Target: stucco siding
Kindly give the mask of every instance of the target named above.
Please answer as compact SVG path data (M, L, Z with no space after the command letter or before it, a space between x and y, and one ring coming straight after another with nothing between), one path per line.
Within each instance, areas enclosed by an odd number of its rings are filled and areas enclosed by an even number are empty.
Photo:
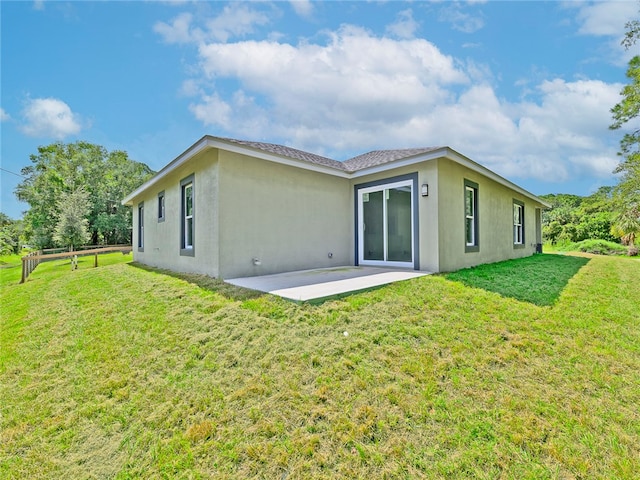
M221 150L219 156L219 191L218 206L220 214L220 277L227 278L271 274L272 273L351 264L352 237L350 233L352 220L349 185L349 180L320 173L282 165L240 154ZM258 260L260 264L256 266L254 259Z
M536 233L535 208L541 206L517 192L465 167L446 159L439 159L438 168L439 220L440 271L451 271L480 264L527 256L535 253ZM465 222L464 185L465 179L478 184L478 251L468 253L465 248ZM523 203L525 208L525 239L523 246L514 246L513 225L513 207L514 199Z
M203 273L212 276L218 276L218 259L217 204L214 200L217 195L217 150L208 150L193 158L188 164L178 169L133 200L134 213L133 230L134 260L152 266L183 272ZM193 174L194 181L194 215L195 219L194 256L180 255L182 228L182 190L180 184L181 180ZM144 202L144 251L138 251L138 229L137 206L140 202ZM165 191L165 214L164 221L158 221L158 193Z

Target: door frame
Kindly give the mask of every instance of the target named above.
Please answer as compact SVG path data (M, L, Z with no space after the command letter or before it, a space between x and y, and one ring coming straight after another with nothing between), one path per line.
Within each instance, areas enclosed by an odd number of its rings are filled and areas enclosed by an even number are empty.
M354 246L354 265L358 265L391 267L412 268L419 271L419 216L418 173L407 174L354 185L354 235L355 239ZM411 188L412 228L412 238L413 262L373 261L367 261L361 258L361 221L360 217L361 213L361 191L374 189L374 191L383 190L387 186L391 186L397 184L410 184ZM387 225L383 226L386 230Z

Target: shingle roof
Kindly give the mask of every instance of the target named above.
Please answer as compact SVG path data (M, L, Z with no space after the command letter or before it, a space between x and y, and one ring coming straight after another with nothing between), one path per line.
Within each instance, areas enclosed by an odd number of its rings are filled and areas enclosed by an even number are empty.
M442 147L430 147L372 151L352 158L343 162L293 148L277 144L250 141L221 137L216 137L220 140L240 145L262 151L315 164L317 164L351 173L367 168L426 153L437 150Z
M248 141L229 138L220 138L220 140L237 144L274 154L325 166L342 170L344 170L343 162L341 162L322 156L281 145L259 142Z
M419 155L440 149L442 147L425 147L423 148L395 149L396 150L380 150L372 151L352 158L342 163L344 168L347 172L353 172L367 168L394 161Z

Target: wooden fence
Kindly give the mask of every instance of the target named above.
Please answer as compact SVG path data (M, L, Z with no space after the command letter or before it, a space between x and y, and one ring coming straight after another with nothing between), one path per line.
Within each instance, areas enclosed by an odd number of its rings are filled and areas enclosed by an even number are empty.
M117 252L128 253L132 251L132 245L119 246L115 246L97 247L96 248L49 254L44 254L40 251L32 253L22 257L22 277L20 283L24 283L33 271L41 261L47 261L62 258L70 258L80 256L94 255L94 267L98 267L98 255L104 253Z

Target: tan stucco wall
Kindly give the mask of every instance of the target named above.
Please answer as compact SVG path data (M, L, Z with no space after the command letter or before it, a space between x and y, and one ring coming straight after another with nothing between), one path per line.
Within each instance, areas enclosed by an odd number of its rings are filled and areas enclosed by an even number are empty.
M535 253L536 234L535 209L541 205L514 191L465 167L446 159L439 159L438 185L439 205L439 217L440 271L451 271L480 264L527 256ZM464 179L478 183L479 243L479 252L465 252ZM525 206L525 235L524 248L514 248L513 239L513 199L521 201Z
M439 210L438 187L437 176L439 159L395 169L391 172L383 172L362 176L351 180L351 238L355 240L355 200L354 187L358 185L388 179L407 174L418 173L418 198L419 260L420 270L434 272L439 271L439 257L438 253L439 239L437 230ZM429 196L423 198L420 194L421 184L427 184L429 188ZM355 260L353 252L351 258L352 265Z
M474 265L530 255L535 252L536 234L536 208L542 206L527 197L450 160L443 158L350 179L302 169L223 150L208 149L192 158L132 201L134 213L133 237L134 259L146 264L177 271L194 272L224 278L260 275L297 270L355 264L355 186L408 174L418 173L419 268L426 271L450 271ZM180 255L181 217L180 181L193 173L195 183L195 253L194 257ZM464 218L464 178L479 184L479 252L465 252ZM525 204L525 248L513 248L512 208L514 198ZM140 201L145 201L145 251L137 251L137 208ZM157 222L157 195L165 191L165 222ZM420 196L420 185L429 184L429 197ZM253 258L260 260L260 265L254 265Z
M289 271L351 264L353 211L348 180L325 174L279 164L227 151L219 151L219 195L220 277L225 278L260 275ZM261 265L254 265L253 258L259 259Z
M218 187L217 161L218 151L212 149L199 154L182 167L173 172L133 201L133 248L134 260L152 266L183 272L203 273L214 277L219 275L218 262L218 231L216 227L218 213L216 199ZM180 256L181 224L181 190L180 181L194 173L195 256ZM138 205L144 200L144 230L144 251L138 251L138 221L137 217ZM162 223L158 221L158 193L165 191L165 219Z

